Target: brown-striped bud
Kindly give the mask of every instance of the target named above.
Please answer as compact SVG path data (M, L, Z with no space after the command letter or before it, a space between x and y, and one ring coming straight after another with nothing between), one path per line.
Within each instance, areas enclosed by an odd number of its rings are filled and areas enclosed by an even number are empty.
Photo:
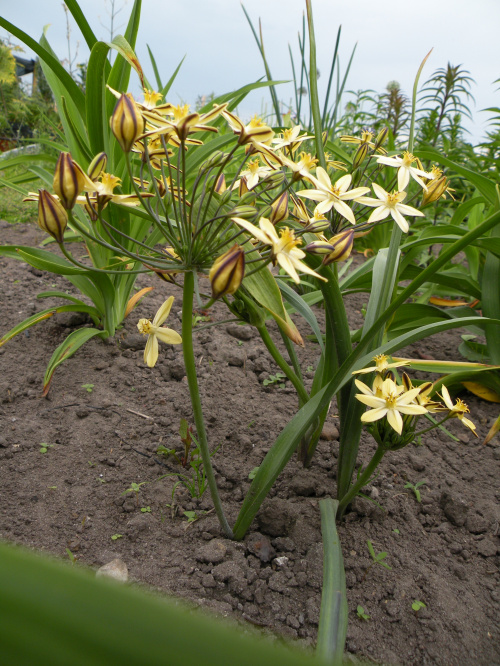
M374 150L376 151L380 149L386 141L388 134L389 131L387 127L385 127L378 133L376 138L375 141Z
M61 204L66 210L70 210L74 207L77 197L84 188L85 184L85 175L77 164L72 159L70 154L66 152L61 152L55 170L53 182L53 188L59 199Z
M227 188L226 187L225 177L223 173L221 173L218 178L215 184L214 191L220 194L221 194L225 192Z
M449 182L445 175L439 178L431 180L427 182L427 191L424 190L423 194L422 205L423 206L434 202L441 198L446 191L448 186Z
M329 240L329 244L334 248L323 260L323 265L327 265L331 263L345 261L350 255L353 247L354 233L354 229L347 229L337 234Z
M105 152L101 152L96 155L93 159L88 168L87 174L92 181L96 181L98 179L102 172L106 170L107 162L107 156Z
M210 270L209 275L212 287L212 298L217 299L224 295L235 293L241 284L244 275L245 265L245 256L243 248L236 243L231 249L216 259Z
M329 254L335 250L335 247L327 241L325 240L323 241L315 241L308 244L303 250L309 253L316 255L324 255Z
M38 224L42 230L48 233L59 243L63 242L64 233L68 219L66 211L58 200L45 189L39 189L38 210Z
M288 191L284 191L271 205L271 213L269 217L270 221L275 225L284 220L288 218ZM266 214L262 216L267 217Z
M363 162L367 156L370 148L367 143L362 143L358 148L353 159L353 170L357 169Z
M117 103L110 120L110 125L113 133L124 152L130 152L134 144L143 132L144 122L132 96L126 94L122 94Z

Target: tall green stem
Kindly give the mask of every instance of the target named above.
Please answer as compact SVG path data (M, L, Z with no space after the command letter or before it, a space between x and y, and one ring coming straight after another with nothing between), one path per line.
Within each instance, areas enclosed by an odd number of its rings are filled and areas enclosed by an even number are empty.
M224 514L212 466L202 408L197 377L193 345L193 329L192 324L194 287L195 275L192 271L185 273L184 282L182 314L182 342L185 366L194 418L198 439L200 451L212 499L221 527L228 538L233 539L233 534Z
M361 490L370 480L374 472L381 461L385 453L385 451L380 445L365 469L361 475L339 502L339 516L341 517L345 509Z
M309 396L301 381L300 380L285 360L275 345L265 325L257 327L260 335L269 352L276 363L292 383L298 394L301 405L305 404L309 400Z

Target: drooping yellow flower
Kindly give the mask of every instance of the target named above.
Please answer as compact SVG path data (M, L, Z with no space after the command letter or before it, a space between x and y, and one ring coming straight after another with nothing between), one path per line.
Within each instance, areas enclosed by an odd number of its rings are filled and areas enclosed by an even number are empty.
M404 366L408 365L411 361L403 361L391 363L386 363L389 357L383 354L379 354L374 357L375 365L370 367L355 371L351 374L365 374L373 372L377 372L381 374L385 374L390 369Z
M291 128L284 129L278 138L271 140L275 150L280 150L287 147L293 152L297 149L301 142L315 137L305 134L298 136L303 126L297 125Z
M144 353L144 361L150 367L154 367L158 358L158 340L167 344L182 344L182 337L174 330L161 326L165 321L169 315L174 299L171 295L163 304L157 312L152 322L147 319L140 319L137 326L140 333L144 335L148 335L148 339L146 345Z
M359 380L355 380L356 387L361 390L361 394L356 394L356 398L364 404L372 408L363 414L361 418L362 422L370 423L386 417L391 427L401 436L403 427L403 419L401 414L408 415L420 415L427 412L426 408L421 405L414 404L414 401L420 390L419 388L415 388L409 391L405 391L404 385L397 385L392 379L388 378L383 381L379 396Z
M229 111L223 110L222 114L235 134L239 135L238 142L241 146L250 143L263 144L265 145L270 143L274 135L274 131L267 125L264 122L261 118L254 116L246 126L239 117Z
M441 389L442 393L441 396L449 412L449 416L453 418L457 418L477 437L478 437L475 424L469 419L465 417L465 414L470 412L468 407L461 399L457 399L454 405L452 401L447 387L444 384Z
M300 260L307 255L296 246L302 242L300 239L296 239L293 231L287 227L281 229L279 237L274 225L267 218L261 217L259 223L259 227L241 218L231 218L234 222L246 230L262 243L271 247L271 258L274 265L279 264L285 272L289 274L298 285L300 281L297 271L300 271L312 275L322 280L327 281L321 276Z
M318 189L302 190L297 193L298 195L315 201L320 202L317 207L318 212L323 214L329 211L332 207L352 224L357 224L352 210L344 201L358 201L360 197L369 192L369 188L365 187L359 187L349 191L352 179L351 175L347 174L336 181L332 183L328 174L322 167L318 167L316 171L317 178L311 179Z
M368 223L380 221L391 215L392 217L404 233L409 232L409 226L403 214L413 216L425 216L422 212L412 207L402 203L406 197L406 192L394 192L391 194L385 191L382 187L375 183L371 184L378 199L363 196L357 199L358 203L376 208L367 220Z
M395 156L391 157L382 156L377 159L377 163L391 166L398 167L398 189L401 193L407 186L411 177L425 190L428 188L422 178L429 179L433 179L433 173L428 173L418 168L413 167L412 164L419 159L407 151L404 152L402 157Z

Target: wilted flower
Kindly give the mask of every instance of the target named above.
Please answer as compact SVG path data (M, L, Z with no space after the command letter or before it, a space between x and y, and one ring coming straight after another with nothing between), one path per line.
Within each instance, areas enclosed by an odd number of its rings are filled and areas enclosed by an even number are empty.
M157 312L152 322L147 319L140 319L137 326L140 333L148 336L144 354L144 361L150 367L154 367L158 358L158 340L167 344L182 344L182 337L175 331L165 327L161 327L161 324L165 322L170 312L174 299L171 295L163 304Z
M422 206L432 203L438 200L442 197L446 198L447 191L452 196L450 192L449 186L449 181L444 175L440 177L432 180L427 183L427 190L423 194L422 202Z
M212 287L212 298L217 299L224 295L235 293L241 284L244 275L245 265L245 256L243 248L236 243L231 249L216 259L209 273L209 277Z
M63 243L64 233L68 220L67 213L57 198L44 189L40 189L38 196L38 224L42 230L48 233L59 243Z
M308 267L301 259L306 256L304 252L296 247L301 243L301 239L296 239L293 230L286 227L280 231L280 236L278 236L276 229L268 219L261 217L259 223L259 228L244 219L238 218L232 218L233 222L244 228L263 244L271 246L271 258L275 266L276 262L287 272L298 285L300 282L297 270L314 276L325 281L327 280Z

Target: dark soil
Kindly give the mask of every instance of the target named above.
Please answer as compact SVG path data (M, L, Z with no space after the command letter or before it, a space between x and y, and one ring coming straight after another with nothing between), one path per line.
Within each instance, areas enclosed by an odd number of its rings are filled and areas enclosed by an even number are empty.
M179 419L192 417L180 348L161 346L159 364L151 371L143 362L144 340L135 327L139 317L151 317L169 294L177 296L167 325L180 331L180 289L154 281L154 288L112 340L94 338L56 371L47 400L41 397L42 375L54 349L82 321L76 315L58 315L20 335L0 349L0 537L66 558L68 548L80 564L99 567L118 557L126 563L131 579L213 610L313 646L316 637L322 581L322 548L318 499L334 495L338 432L333 405L311 469L305 470L293 459L279 478L243 543L223 539L207 493L195 500L181 485L171 494L178 477L162 475L185 471L172 459L155 454L159 444L181 451ZM498 436L485 447L481 443L498 413L498 406L465 394L480 436L477 440L456 420L449 425L460 441L454 442L440 432L427 435L424 444L387 455L373 484L366 491L376 503L359 498L339 528L346 567L349 609L347 653L387 664L500 665L499 523L500 519L498 476L500 453ZM196 345L202 397L213 455L221 496L231 523L250 484L249 477L297 406L293 389L262 385L262 380L277 371L253 329L226 324L198 332ZM36 301L37 293L54 287L72 289L64 279L33 269L19 261L1 259L0 303L3 333L28 316L57 301ZM458 360L459 332L449 332L404 350L404 354ZM44 238L35 226L0 224L3 243L37 244ZM391 570L372 564L367 545L369 539L377 552L386 551ZM315 364L318 349L309 341L300 353L304 369ZM350 298L351 324L359 326L364 295ZM421 504L404 484L424 480ZM367 436L361 443L361 462L366 463L374 447ZM142 483L139 493L124 493L133 483ZM415 599L427 605L416 613L411 609ZM368 621L357 616L358 604L370 616ZM200 519L189 523L185 512L195 512ZM215 309L215 318L228 316L222 306ZM139 286L149 285L150 278L140 276ZM297 321L305 337L307 324Z

